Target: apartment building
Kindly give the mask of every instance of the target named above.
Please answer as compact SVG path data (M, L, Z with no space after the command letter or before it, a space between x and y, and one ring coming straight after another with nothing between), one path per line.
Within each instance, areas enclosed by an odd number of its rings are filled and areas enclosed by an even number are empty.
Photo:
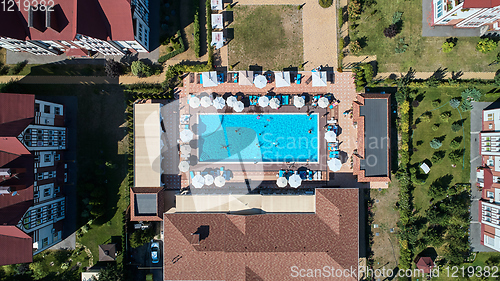
M482 191L482 197L479 203L479 219L481 223L481 244L496 250L500 252L500 108L493 104L483 110L482 123L482 130L480 134L480 153L482 160L482 166L477 168L477 185Z
M0 237L4 232L6 240L0 239L0 247L7 246L6 250L0 252L0 265L32 261L32 256L48 248L62 240L63 221L65 217L65 207L64 184L67 180L67 166L64 162L64 151L67 145L66 141L67 131L64 120L65 112L65 105L35 99L34 95L0 93ZM13 259L11 255L19 255L18 259Z
M488 30L500 30L498 23L500 19L500 0L432 0L432 21L431 25L443 25L452 26L456 28L474 28L484 26L488 26Z
M56 55L65 54L69 56L76 54L85 55L89 52L97 52L106 55L123 55L128 53L143 52L149 52L149 0L60 0L53 6L33 6L23 5L18 7L16 2L8 9L0 9L0 47L17 52L27 52L37 55ZM28 4L34 4L38 1L27 1Z

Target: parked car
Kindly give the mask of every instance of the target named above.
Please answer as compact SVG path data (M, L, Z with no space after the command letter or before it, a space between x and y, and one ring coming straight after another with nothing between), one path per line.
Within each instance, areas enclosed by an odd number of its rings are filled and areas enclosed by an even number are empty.
M159 244L158 242L154 242L152 243L151 244L151 253L152 263L156 263L155 264L159 262Z

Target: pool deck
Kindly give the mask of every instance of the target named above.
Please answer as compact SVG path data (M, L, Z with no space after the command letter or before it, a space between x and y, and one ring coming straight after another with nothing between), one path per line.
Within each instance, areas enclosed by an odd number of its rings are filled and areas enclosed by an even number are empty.
M311 83L303 83L299 85L293 83L288 87L276 88L274 82L268 84L262 90L252 85L245 86L234 83L223 83L215 87L205 88L200 84L190 83L190 77L186 76L183 81L184 87L180 88L179 99L179 115L189 114L193 117L199 113L223 113L230 114L234 112L232 108L226 107L222 110L217 110L213 107L205 108L201 107L194 109L187 104L187 100L190 94L198 95L204 93L220 96L241 93L247 96L252 95L256 96L267 95L268 91L280 95L297 95L308 94L312 96L329 93L341 102L332 109L322 109L318 107L312 108L309 101L303 108L299 109L292 105L283 106L275 111L269 107L263 108L259 106L246 106L242 113L288 113L300 113L305 114L309 111L319 114L319 163L297 163L289 170L296 170L301 167L314 171L322 171L322 181L303 181L301 187L322 186L329 185L330 173L326 163L328 159L326 143L324 136L325 129L323 128L332 117L336 119L338 124L341 128L341 133L337 136L340 145L339 149L346 153L346 158L339 173L352 173L349 159L357 145L358 135L351 118L343 116L343 112L350 110L356 98L356 92L351 73L342 73L334 72L333 79L329 79L327 86L321 87L313 87ZM225 170L232 170L233 177L226 185L241 183L247 180L257 183L262 182L259 186L270 186L275 185L277 172L282 169L288 169L291 164L283 163L224 163L220 162L210 163L200 162L190 168L194 173L209 169L218 169L223 166ZM189 186L189 173L181 173L181 187ZM310 78L310 72L302 72L304 82ZM190 118L190 129L194 125L197 118ZM192 155L197 155L197 151L193 151ZM320 117L327 113L327 117Z

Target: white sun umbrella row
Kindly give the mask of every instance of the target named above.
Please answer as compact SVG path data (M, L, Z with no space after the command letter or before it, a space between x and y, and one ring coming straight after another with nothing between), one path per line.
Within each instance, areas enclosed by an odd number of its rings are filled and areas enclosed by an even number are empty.
M294 105L298 108L302 108L305 104L305 98L301 96L294 96Z
M223 176L218 176L214 178L212 175L208 174L204 176L200 175L202 174L198 174L193 177L191 181L191 185L196 188L201 188L205 185L209 186L210 185L215 184L215 186L220 187L224 186L225 184L225 180Z
M291 187L296 188L300 186L302 181L301 177L298 175L300 174L294 173L288 180L284 177L280 177L278 178L276 183L278 187L286 187L288 183Z

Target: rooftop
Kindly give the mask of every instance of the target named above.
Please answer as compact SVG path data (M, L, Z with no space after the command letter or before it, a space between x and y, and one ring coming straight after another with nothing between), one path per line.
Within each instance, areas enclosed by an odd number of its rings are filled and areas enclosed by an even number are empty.
M164 233L169 233L164 240L164 280L244 280L250 277L254 280L292 280L290 269L294 265L300 268L321 268L325 265L344 269L357 268L358 260L358 215L358 189L316 189L316 212L305 214L271 214L246 216L223 214L190 214L186 213L164 214ZM344 278L352 281L356 278Z

